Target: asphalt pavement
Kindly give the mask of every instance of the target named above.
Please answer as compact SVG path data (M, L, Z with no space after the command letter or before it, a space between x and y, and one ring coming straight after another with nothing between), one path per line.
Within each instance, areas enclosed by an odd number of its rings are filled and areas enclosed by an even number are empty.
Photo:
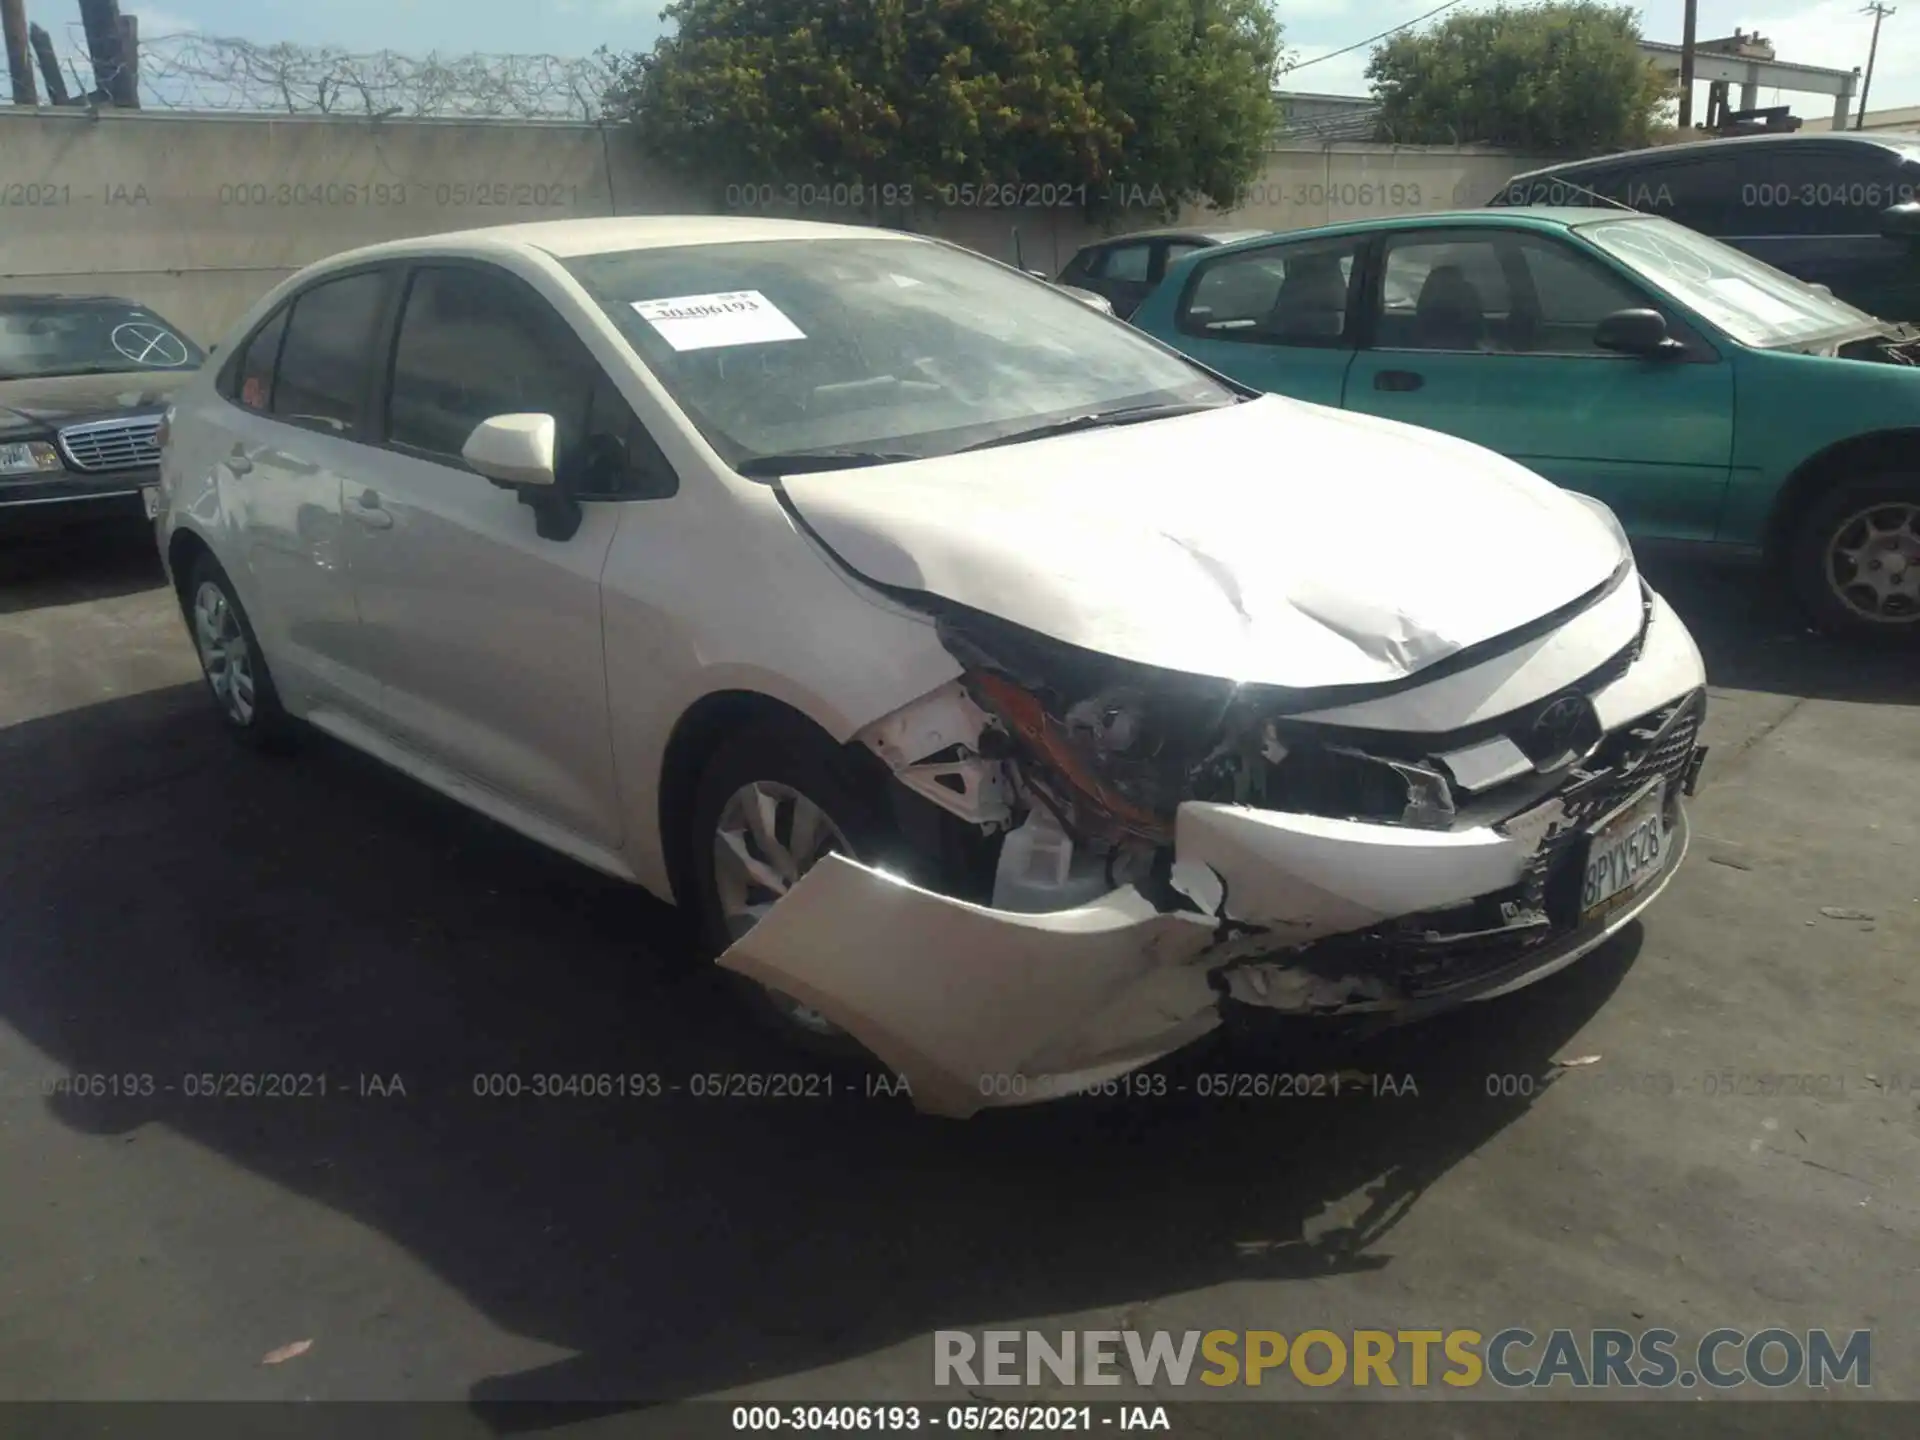
M1873 1396L1920 1400L1911 1304L1920 1278L1920 1061L1914 969L1920 953L1920 664L1910 655L1847 650L1808 634L1756 576L1679 566L1649 568L1700 638L1714 684L1693 854L1665 898L1607 949L1538 987L1408 1031L1357 1040L1308 1027L1266 1038L1227 1037L1174 1066L1175 1076L1337 1070L1410 1079L1417 1092L1315 1099L1162 1097L1074 1102L937 1122L843 1074L831 1098L715 1099L712 1078L784 1068L689 949L673 911L515 837L320 738L286 761L246 754L216 729L172 598L138 529L0 547L0 1399L300 1399L601 1402L612 1416L683 1398L933 1400L930 1332L941 1329L1645 1328L1874 1330ZM490 1097L488 1076L657 1075L681 1088L650 1098ZM1911 1420L1857 1404L1823 1433L1916 1433ZM1353 1434L1350 1403L1293 1412L1290 1433ZM1551 1432L1484 1417L1452 1434L1603 1433L1556 1423ZM275 1096L223 1096L229 1076L280 1076Z

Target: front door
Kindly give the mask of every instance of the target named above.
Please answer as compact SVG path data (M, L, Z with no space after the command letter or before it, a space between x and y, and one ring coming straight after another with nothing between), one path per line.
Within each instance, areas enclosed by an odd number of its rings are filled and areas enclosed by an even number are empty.
M1250 387L1329 406L1340 406L1347 369L1353 358L1357 258L1366 243L1364 235L1268 245L1200 260L1184 293L1174 299L1172 322L1175 335L1165 337L1202 363Z
M623 507L584 501L579 528L566 539L541 537L533 508L465 465L460 453L475 425L498 414L545 413L557 419L561 483L572 485L587 442L602 371L550 304L525 282L493 266L438 261L414 268L401 306L377 462L348 479L343 505L364 644L382 682L385 717L396 738L444 773L491 791L522 813L601 849L616 849L621 839L609 726L600 601L600 576Z
M1592 254L1555 235L1477 227L1457 230L1395 230L1381 237L1380 282L1368 300L1369 345L1360 351L1346 380L1345 407L1450 433L1508 455L1554 482L1607 502L1634 536L1711 541L1729 479L1733 417L1732 367L1689 331L1689 355L1682 359L1647 359L1604 352L1592 344L1598 320L1622 308L1666 308Z

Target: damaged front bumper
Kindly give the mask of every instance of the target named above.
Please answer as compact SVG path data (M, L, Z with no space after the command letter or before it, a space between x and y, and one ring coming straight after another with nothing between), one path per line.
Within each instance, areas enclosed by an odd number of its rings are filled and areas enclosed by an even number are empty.
M1699 694L1660 711L1664 729L1644 738L1638 766L1557 795L1506 823L1439 833L1193 802L1179 807L1174 880L1197 908L1161 910L1130 885L1078 908L1033 915L997 910L946 897L835 854L816 866L718 963L821 1011L908 1082L918 1109L961 1118L984 1108L1074 1094L1169 1054L1214 1029L1232 1004L1309 1016L1375 1014L1399 1023L1514 991L1573 964L1634 919L1666 888L1688 849L1684 797L1698 772ZM1659 857L1630 888L1598 905L1582 905L1581 889L1606 824L1623 806L1649 796L1657 818Z
M1512 992L1569 966L1635 919L1669 885L1689 846L1686 807L1705 755L1698 742L1707 703L1697 650L1672 614L1649 600L1650 627L1619 667L1603 667L1586 693L1600 725L1575 759L1517 767L1499 756L1498 719L1456 733L1472 744L1442 755L1462 805L1443 828L1196 799L1178 804L1161 882L1143 876L1084 903L1032 913L966 902L836 854L822 859L718 963L820 1012L908 1082L917 1109L949 1117L1080 1092L1167 1055L1208 1033L1237 1007L1301 1016L1367 1016L1387 1026ZM918 716L923 734L881 727L873 744L909 788L944 784L954 810L975 818L1003 815L1010 800L950 756L960 718L935 705ZM908 764L924 754L946 757L938 765ZM1522 708L1529 726L1546 699Z

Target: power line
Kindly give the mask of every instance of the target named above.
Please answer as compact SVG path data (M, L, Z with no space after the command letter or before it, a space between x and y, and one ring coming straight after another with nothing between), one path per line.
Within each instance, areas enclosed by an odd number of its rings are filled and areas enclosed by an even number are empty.
M1289 75L1299 69L1370 46L1399 32L1417 25L1460 4L1464 0L1447 0L1447 2L1420 16L1392 27L1373 36L1342 48L1289 66L1282 74Z

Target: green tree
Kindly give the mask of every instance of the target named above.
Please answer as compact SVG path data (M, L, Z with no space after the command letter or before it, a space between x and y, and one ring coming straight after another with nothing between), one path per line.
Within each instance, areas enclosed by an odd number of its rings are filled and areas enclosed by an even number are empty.
M1401 34L1375 49L1366 73L1382 106L1381 135L1397 143L1490 143L1552 153L1609 151L1647 144L1670 93L1668 82L1641 53L1636 11L1626 7L1578 0L1519 8L1502 5L1491 10L1457 14L1428 31Z
M608 110L631 121L645 152L704 184L909 186L922 202L962 185L1033 187L1046 196L1083 193L1090 213L1144 203L1166 215L1199 199L1225 206L1258 172L1273 123L1270 94L1281 29L1262 0L676 0L663 14L670 31L649 53L618 57Z

